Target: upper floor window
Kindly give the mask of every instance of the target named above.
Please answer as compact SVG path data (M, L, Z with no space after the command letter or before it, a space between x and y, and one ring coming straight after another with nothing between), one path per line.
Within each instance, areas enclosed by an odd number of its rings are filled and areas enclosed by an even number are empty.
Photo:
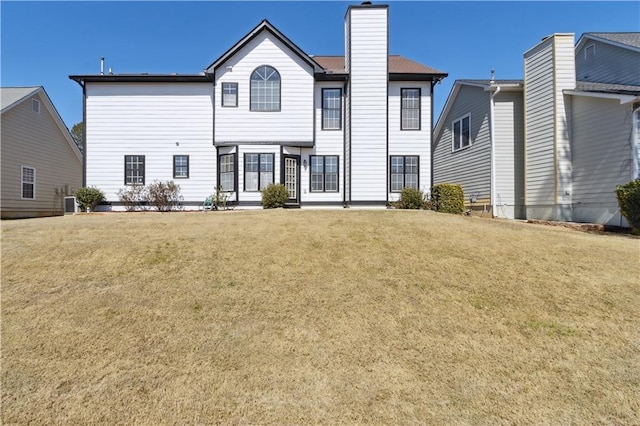
M322 130L341 130L341 106L342 90L338 88L336 89L322 89Z
M470 120L470 115L467 115L458 119L453 122L453 130L452 135L453 139L452 144L452 150L455 151L460 150L467 147L471 145Z
M222 107L238 107L238 83L234 83L228 82L230 83L222 83Z
M251 76L251 80L250 109L254 111L279 111L280 107L281 81L279 73L273 68L267 65L263 65L254 70Z
M412 89L401 89L401 130L420 130L420 107L421 89L417 88Z
M173 155L173 174L174 178L189 178L189 155Z
M145 185L145 155L125 155L125 185Z
M40 112L40 101L36 99L32 99L31 105L32 111L39 114Z
M257 191L265 189L268 185L273 183L274 177L274 154L269 153L261 154L248 153L243 155L245 160L244 173L245 177L244 179L245 191Z
M36 172L35 168L23 166L21 168L21 198L35 200L35 182Z

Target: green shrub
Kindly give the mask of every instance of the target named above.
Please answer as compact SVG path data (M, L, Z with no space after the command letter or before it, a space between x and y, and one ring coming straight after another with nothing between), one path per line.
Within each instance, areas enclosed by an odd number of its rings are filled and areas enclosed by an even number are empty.
M464 194L462 188L459 184L453 184L443 183L434 185L432 192L432 197L431 201L432 209L440 212L458 214L464 213Z
M86 211L88 209L92 212L98 204L106 200L104 193L100 190L94 187L82 187L75 191L75 196L78 204L81 209Z
M396 203L396 207L400 209L420 209L424 208L425 202L425 195L419 189L408 187L406 187L402 190L399 201Z
M117 195L127 211L135 211L145 203L147 198L147 188L142 185L133 185L119 190Z
M640 179L635 179L637 180L631 181L624 185L618 185L615 190L621 214L627 219L632 228L632 233L636 235L640 235Z
M180 194L180 186L171 181L165 182L156 180L146 188L146 195L147 203L161 212L171 211L179 206L183 199L183 198Z
M276 208L283 207L289 199L289 193L287 189L284 185L280 184L270 184L262 192L262 205L264 209Z

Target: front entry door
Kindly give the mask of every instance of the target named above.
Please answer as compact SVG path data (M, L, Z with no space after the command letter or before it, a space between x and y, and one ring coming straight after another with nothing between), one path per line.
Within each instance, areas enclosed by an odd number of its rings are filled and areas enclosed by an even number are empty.
M289 193L289 198L288 202L292 204L299 204L300 184L300 173L299 169L300 157L291 155L284 155L284 164L283 171L284 177L283 182Z

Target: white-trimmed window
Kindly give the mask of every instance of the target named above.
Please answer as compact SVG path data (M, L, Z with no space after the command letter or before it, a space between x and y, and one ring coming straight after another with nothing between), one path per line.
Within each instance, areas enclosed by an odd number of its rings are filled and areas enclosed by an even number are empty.
M250 92L250 109L253 111L280 111L280 97L281 81L280 76L277 70L270 66L264 65L259 67L251 73Z
M273 183L274 179L274 153L246 153L244 156L244 190L248 192L256 192L265 189L268 185Z
M469 114L456 120L452 122L452 151L457 151L465 148L471 145L471 133L470 118L470 114Z
M391 192L401 192L406 187L419 189L419 156L391 156L390 159L391 162L390 173Z
M310 188L311 192L338 192L338 170L339 156L316 156L312 155L310 158L311 167L310 182Z
M421 92L421 88L405 88L401 90L401 130L420 130L420 121L421 111L420 106Z
M39 114L40 112L40 101L36 99L32 99L31 102L31 107L32 111Z
M222 107L238 107L238 83L227 82L222 84Z
M339 88L322 88L322 130L341 130L341 113L342 109L341 106L342 90Z
M189 155L173 155L173 178L189 178Z
M145 185L145 155L125 155L125 185Z
M223 154L219 156L219 187L221 191L226 192L235 192L236 159L236 154L235 153L231 154Z
M36 171L36 169L31 167L25 166L21 166L21 198L29 200L35 200Z

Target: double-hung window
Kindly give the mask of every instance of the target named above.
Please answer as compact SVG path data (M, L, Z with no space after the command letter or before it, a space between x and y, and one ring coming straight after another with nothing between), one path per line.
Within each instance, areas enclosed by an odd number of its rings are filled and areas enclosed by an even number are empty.
M189 155L173 155L173 178L189 178Z
M21 199L35 200L36 169L34 168L25 166L21 166Z
M226 192L235 192L236 159L236 154L235 153L231 154L224 154L219 156L219 187L221 191Z
M322 130L341 130L341 106L342 90L338 88L337 89L329 88L322 88Z
M145 155L125 155L125 185L145 185Z
M281 80L278 71L272 67L264 65L259 67L251 73L250 90L250 109L253 111L280 111L280 98Z
M311 182L310 187L311 192L338 192L338 156L310 156L311 170L310 178Z
M226 82L228 83L222 83L222 107L238 107L238 83Z
M245 160L244 169L244 183L245 191L257 191L265 189L269 184L273 183L274 177L274 154L270 153L259 154L257 153L247 153L243 155Z
M419 185L418 175L419 171L419 156L391 156L391 166L390 170L391 174L391 192L401 192L405 187L409 187L418 189Z
M470 115L467 115L454 121L452 127L453 129L452 134L453 138L452 145L452 150L457 151L467 147L471 145L470 122Z
M401 130L420 130L420 120L421 112L420 107L421 89L417 88L405 89L401 89Z

